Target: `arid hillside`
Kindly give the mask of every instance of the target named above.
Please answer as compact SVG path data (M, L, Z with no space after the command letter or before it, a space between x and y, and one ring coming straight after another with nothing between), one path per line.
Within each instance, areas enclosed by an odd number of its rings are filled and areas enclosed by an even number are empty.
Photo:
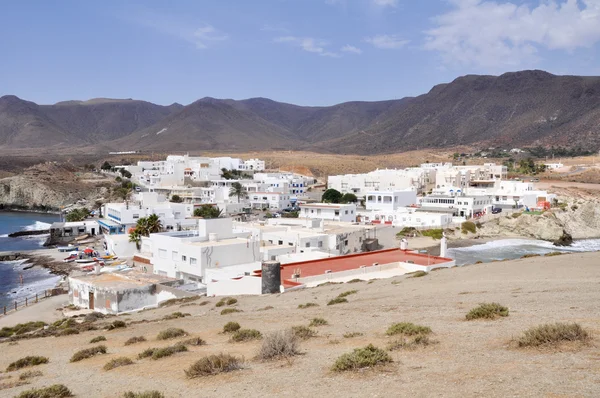
M1 343L0 370L0 395L13 396L32 388L63 384L77 397L120 397L125 392L158 391L166 397L229 397L233 396L292 397L404 396L421 397L596 397L600 395L600 376L598 340L600 336L600 269L598 252L527 259L476 265L433 272L420 278L405 276L391 279L324 286L269 296L239 296L237 302L216 306L221 298L205 298L124 316L100 319L94 322L53 328L63 334L66 329L80 331L66 336L34 338ZM294 326L301 337L296 348L297 354L280 359L262 360L257 357L264 345L273 344L272 333L288 330ZM240 369L214 375L186 374L197 361L218 354L231 355L239 360ZM551 326L543 330L556 332L549 339L569 336L572 341L531 346L540 342L536 334L524 335L526 329L558 322L567 324L564 328ZM481 303L494 303L507 307L508 311L500 310L496 319L466 320L466 314ZM45 357L49 363L8 371L10 364L28 355ZM106 346L93 356L72 362L75 353L102 345ZM181 328L186 334L166 340L158 340L159 334L169 328ZM227 322L238 322L242 329L253 329L259 332L224 333ZM375 346L337 362L343 355L370 345ZM326 303L343 294L348 301L330 306ZM104 330L116 320L125 321L126 327ZM196 366L195 370L216 369L215 362ZM30 372L23 381L18 377L26 371L40 371L35 377ZM357 359L363 359L372 365L362 368ZM421 327L403 325L389 326L407 321ZM173 347L157 354L153 348ZM108 362L119 368L105 371ZM353 370L340 370L351 364L358 366ZM125 343L134 337L144 337L131 344ZM100 336L106 339L95 343L89 341ZM198 346L198 337L206 343Z

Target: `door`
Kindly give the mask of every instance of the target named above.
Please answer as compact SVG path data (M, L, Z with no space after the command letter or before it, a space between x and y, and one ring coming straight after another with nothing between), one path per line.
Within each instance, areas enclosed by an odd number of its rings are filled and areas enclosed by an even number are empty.
M95 236L95 228L92 228L91 231L91 235L94 236Z
M94 294L93 292L89 292L89 309L94 309L95 307L94 298Z

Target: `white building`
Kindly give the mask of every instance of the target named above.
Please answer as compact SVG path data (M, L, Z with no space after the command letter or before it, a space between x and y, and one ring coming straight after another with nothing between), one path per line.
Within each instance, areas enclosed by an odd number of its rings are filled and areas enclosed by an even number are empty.
M465 195L461 194L453 195L444 195L436 194L421 198L420 197L421 211L443 213L451 213L453 216L471 218L475 215L489 213L493 207L493 200L491 195Z
M268 209L272 211L279 211L288 208L292 206L291 200L291 196L289 193L269 192L253 192L248 194L248 200L251 208L256 209Z
M311 204L302 204L300 207L300 212L299 217L334 221L351 222L356 222L356 204L341 204L319 203L313 203Z
M417 201L416 190L411 188L406 190L388 191L370 191L366 193L365 202L365 206L367 210L380 210L393 211L401 207L406 207L416 205Z
M368 191L393 191L414 188L417 192L421 192L426 189L429 185L435 181L436 169L410 168L405 169L384 169L362 174L352 174L333 176L328 176L328 188L335 189L343 193L352 193L361 198L364 198Z
M465 220L464 218L454 217L452 210L433 212L429 212L424 209L412 207L405 207L392 210L359 211L359 219L361 223L386 224L401 228L405 227L424 228L443 228L448 227L454 223L461 222Z

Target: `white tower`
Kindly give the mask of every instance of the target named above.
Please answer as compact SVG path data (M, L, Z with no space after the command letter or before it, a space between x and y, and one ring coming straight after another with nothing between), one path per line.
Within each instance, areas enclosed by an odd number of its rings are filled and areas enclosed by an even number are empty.
M445 233L443 233L443 237L441 238L440 247L440 257L447 257L447 238L445 237Z

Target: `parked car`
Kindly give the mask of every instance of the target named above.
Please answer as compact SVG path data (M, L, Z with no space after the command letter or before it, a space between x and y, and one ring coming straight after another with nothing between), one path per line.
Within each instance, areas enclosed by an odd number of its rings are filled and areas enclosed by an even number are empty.
M502 208L493 208L492 210L492 214L497 214L502 212Z

